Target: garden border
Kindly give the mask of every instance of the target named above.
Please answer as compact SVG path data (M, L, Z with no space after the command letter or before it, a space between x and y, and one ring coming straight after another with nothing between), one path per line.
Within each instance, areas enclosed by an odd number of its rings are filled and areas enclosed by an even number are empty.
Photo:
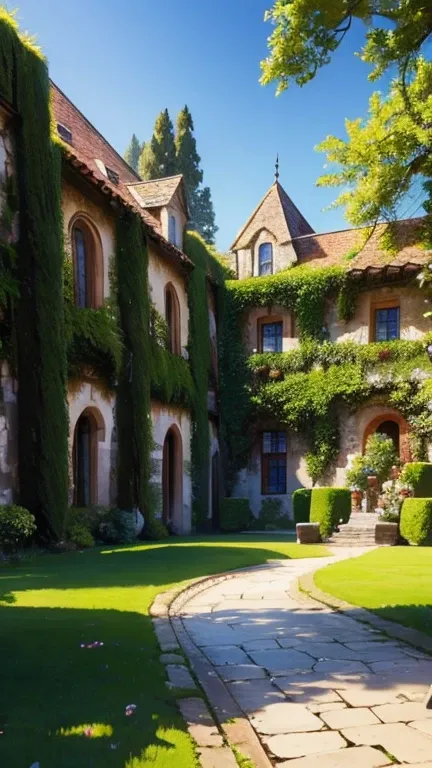
M432 654L432 638L421 631L410 628L387 619L383 619L366 609L349 603L322 591L314 582L314 576L319 568L298 578L298 589L301 595L319 604L327 606L340 613L350 613L350 617L379 629L382 633L400 640L420 649Z

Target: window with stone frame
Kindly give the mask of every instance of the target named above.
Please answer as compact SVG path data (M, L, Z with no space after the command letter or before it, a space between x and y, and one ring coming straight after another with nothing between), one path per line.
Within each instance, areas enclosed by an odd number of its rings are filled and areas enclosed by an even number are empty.
M74 264L75 304L81 308L96 308L96 276L95 272L96 266L96 248L94 238L90 228L84 220L78 219L74 224L72 230L72 241Z
M260 352L282 352L283 342L283 321L262 322L259 324L260 330Z
M279 495L286 494L287 478L287 440L285 431L263 431L262 436L261 456L262 462L262 495Z
M258 257L259 276L269 275L273 273L273 247L271 243L268 242L260 244L259 248Z
M400 306L399 301L390 300L379 303L374 303L371 308L371 332L371 341L382 342L392 341L400 338Z

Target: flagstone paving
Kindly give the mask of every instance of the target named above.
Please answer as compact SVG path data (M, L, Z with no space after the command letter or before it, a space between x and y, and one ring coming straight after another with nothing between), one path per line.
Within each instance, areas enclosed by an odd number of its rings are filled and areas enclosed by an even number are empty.
M183 605L180 615L184 629L214 667L211 674L219 677L254 729L274 766L292 768L376 768L397 764L432 767L432 713L423 708L423 700L432 680L432 657L402 642L389 638L347 613L338 613L296 593L294 589L298 576L324 566L330 559L277 561L265 566L240 572L235 577L208 587ZM337 550L336 560L362 553Z

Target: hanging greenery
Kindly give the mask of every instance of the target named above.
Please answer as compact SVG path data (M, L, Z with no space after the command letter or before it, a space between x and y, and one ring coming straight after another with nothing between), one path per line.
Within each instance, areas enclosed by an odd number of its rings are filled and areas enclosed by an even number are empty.
M116 218L116 254L117 296L119 311L119 318L123 336L123 348L116 404L117 437L118 443L118 504L120 509L132 512L136 507L140 509L150 528L152 513L149 503L150 457L152 443L150 387L150 313L148 283L148 255L145 235L140 217L132 212L124 210Z
M193 523L198 528L205 527L208 517L209 491L209 457L210 438L207 397L211 372L211 345L209 319L208 279L212 279L216 295L223 284L227 268L213 247L208 245L197 233L187 232L184 239L184 250L195 266L190 276L188 288L189 322L189 347L190 367L195 390L192 407L192 427L191 450L193 505L192 509Z
M40 52L29 39L19 34L17 23L4 9L0 9L0 94L19 115L15 133L16 184L20 215L20 236L16 248L16 278L20 288L20 296L13 298L14 324L16 335L19 388L18 404L19 422L18 434L20 503L36 515L40 532L57 537L62 535L68 495L68 470L66 384L66 355L62 287L63 241L61 201L61 155L59 146L51 140L50 87L46 63Z

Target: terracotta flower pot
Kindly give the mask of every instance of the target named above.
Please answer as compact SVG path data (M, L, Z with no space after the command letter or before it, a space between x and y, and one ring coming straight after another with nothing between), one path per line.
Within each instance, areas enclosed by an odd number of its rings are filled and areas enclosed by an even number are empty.
M270 378L276 380L280 379L282 377L282 373L281 371L276 369L272 369L271 371L270 369L269 376Z
M371 490L372 489L376 488L378 484L377 477L375 476L368 476L367 478L368 486Z

